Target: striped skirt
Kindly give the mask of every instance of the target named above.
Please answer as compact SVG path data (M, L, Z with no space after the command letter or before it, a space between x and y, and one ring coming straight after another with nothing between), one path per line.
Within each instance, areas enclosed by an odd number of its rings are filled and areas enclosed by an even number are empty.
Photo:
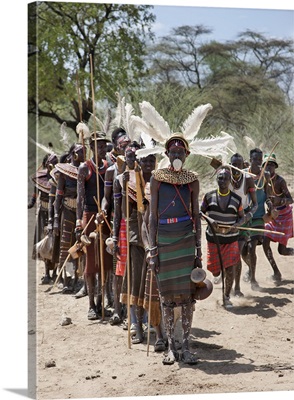
M190 275L194 265L195 251L195 237L191 230L183 232L171 232L163 234L159 232L158 237L159 269L158 277L158 288L161 296L171 296L178 297L182 295L186 296L190 296L195 293L196 285L190 280Z
M293 221L292 206L290 205L280 210L279 209L279 214L277 218L265 224L265 229L267 230L281 232L285 234L284 236L273 233L264 232L264 235L270 238L273 242L277 242L282 244L286 246L289 239L293 237Z

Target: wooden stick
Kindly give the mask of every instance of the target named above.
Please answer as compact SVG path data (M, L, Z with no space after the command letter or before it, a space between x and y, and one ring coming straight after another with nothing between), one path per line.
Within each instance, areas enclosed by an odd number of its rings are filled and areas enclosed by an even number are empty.
M130 350L131 346L131 342L130 327L131 323L130 312L130 264L129 243L129 210L128 189L128 181L126 184L126 197L125 195L126 203L126 227L127 247L127 305L128 325L128 347Z
M148 316L148 325L147 342L147 356L149 356L149 352L150 338L150 324L151 306L152 288L153 276L153 272L151 268L150 273L150 282L149 299Z
M97 193L98 212L100 213L101 209L100 204L100 197L99 178L98 161L97 138L96 128L95 107L94 91L93 74L93 67L92 54L90 54L91 79L92 100L92 104L94 119L94 138L95 144L94 142L95 150L95 161ZM104 262L103 251L101 252L102 233L101 226L102 225L99 225L98 230L99 230L100 250L100 257L101 279L102 302L102 322L104 319L104 278L105 280L104 273Z
M256 175L250 172L246 171L245 171L234 166L230 164L229 166L234 169L235 169L244 174L247 174L253 177L254 178L256 178Z
M82 109L81 92L79 83L78 70L76 73L77 95L78 93L78 104L79 112L80 122L82 122ZM85 146L84 133L82 133L82 142L83 150L84 162L86 159L86 151Z
M242 227L238 227L235 229L242 230L253 231L262 232L266 232L275 234L284 236L285 234L285 233L274 231L258 228L252 228ZM228 225L218 224L218 227L222 228L226 228L231 227Z
M82 110L81 93L79 83L78 71L77 70L76 75L77 92L78 94L78 102L79 112L80 122L82 122Z
M69 253L68 255L62 266L56 279L52 288L53 289L54 289L58 282L64 268L66 264L71 256ZM92 220L94 216L94 214L93 214L85 227L82 232L81 235L84 233ZM77 241L76 241L74 245L78 244L77 243Z
M250 172L246 171L245 171L234 166L230 164L229 163L229 167L235 169L244 174L247 174L255 178L256 178L256 175ZM210 159L211 160L215 159L213 157L202 154L202 156L203 156Z
M276 147L279 143L280 142L276 142L276 143L269 154L268 158L264 166L265 167L262 167L259 179L257 183L256 187L259 187L259 184L264 174L266 167L268 163L268 161Z

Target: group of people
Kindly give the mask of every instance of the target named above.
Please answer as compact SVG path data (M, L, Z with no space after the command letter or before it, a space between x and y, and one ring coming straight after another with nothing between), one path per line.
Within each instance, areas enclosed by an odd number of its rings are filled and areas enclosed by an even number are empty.
M294 255L294 249L287 247L288 238L293 237L292 198L284 179L275 172L278 166L275 154L264 155L259 148L251 149L249 167L245 168L243 156L238 153L233 154L228 165L218 165L215 172L217 188L206 193L199 202L200 186L198 173L184 169L185 160L190 154L189 142L182 133L172 134L165 143L165 154L168 159L168 166L158 168L155 151L140 155L140 149L144 148L144 143L132 141L124 128L119 127L113 130L110 140L104 132L93 131L89 140L92 156L87 160L85 143L75 143L60 160L53 152L45 157L42 164L32 179L35 189L28 208L33 207L38 196L38 215L35 232L33 258L38 257L37 245L46 234L54 237L51 259L43 259L46 271L41 284L52 283L62 271L61 281L63 293L74 293L77 298L88 296L87 319L92 320L107 317L111 325L121 324L128 329L133 344L144 342L146 334L144 330L145 322L154 328L156 335L154 350L158 352L166 351L162 362L168 366L180 360L187 364L197 364L197 356L189 349L189 338L199 285L190 278L193 268L202 268L201 221L207 223L206 233L207 247L207 270L211 272L214 285L223 282L223 304L226 309L233 307L231 296L244 296L240 288L242 259L248 267L242 279L250 283L253 290L258 290L256 246L261 244L272 268L274 281L280 282L282 278L270 246L271 242L278 242L278 250L281 255ZM182 341L180 346L175 339L175 309L180 310L182 325ZM74 278L69 277L66 271L66 263L69 259L74 264ZM78 257L71 257L69 251L74 248ZM79 291L74 290L82 279L83 285ZM112 150L107 150L111 142Z

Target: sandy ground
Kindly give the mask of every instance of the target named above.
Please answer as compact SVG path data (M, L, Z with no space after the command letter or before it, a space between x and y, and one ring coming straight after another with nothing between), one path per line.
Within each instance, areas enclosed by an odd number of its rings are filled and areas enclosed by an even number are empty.
M127 332L120 326L111 326L106 320L87 321L88 298L77 299L72 295L61 294L59 288L40 284L44 271L43 263L29 260L29 355L31 396L37 388L37 399L100 398L138 396L153 396L195 394L285 391L294 390L293 313L293 257L282 257L277 254L277 245L271 245L283 276L281 284L277 286L270 279L272 270L259 245L257 252L258 260L257 279L261 287L261 291L252 291L249 284L242 281L241 288L245 295L244 299L232 298L234 308L228 312L222 306L221 285L215 285L213 292L208 299L196 303L191 334L191 348L199 355L199 363L191 367L178 362L171 366L162 365L163 354L154 352L154 333L150 338L150 348L148 357L146 342L128 347ZM33 210L29 210L29 231L33 232L35 214ZM65 326L59 325L64 314L72 319L72 324ZM45 364L49 361L55 361L55 367L46 368ZM29 234L29 249L31 249L32 239ZM289 245L294 246L294 239L290 239ZM205 254L205 240L203 234L203 246ZM204 254L204 266L206 269L206 258ZM180 328L177 324L178 334ZM207 272L209 279L211 274Z

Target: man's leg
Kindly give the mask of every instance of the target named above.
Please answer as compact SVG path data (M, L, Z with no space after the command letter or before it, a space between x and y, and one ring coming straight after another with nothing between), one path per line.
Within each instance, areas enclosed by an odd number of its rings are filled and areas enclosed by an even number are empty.
M234 277L235 283L235 290L234 292L235 296L240 297L244 297L244 294L241 292L240 287L240 281L242 268L242 264L241 259L240 260L236 266L235 267L235 279ZM238 241L239 251L241 255L245 244L245 239Z
M274 272L273 279L274 280L278 282L281 281L281 273L277 266L277 265L273 257L273 255L272 251L270 247L270 238L269 238L265 236L263 242L263 246L264 252Z
M191 353L189 349L189 338L192 324L193 314L193 305L192 301L188 301L187 303L182 305L182 327L183 331L182 342L182 360L184 363L191 364L196 364L198 360L195 354Z
M255 277L256 271L256 267L257 261L256 252L257 240L252 240L254 241L251 241L248 248L249 253L250 265L249 263L250 273L250 277L251 289L254 290L258 290L259 288L259 286L256 280L256 275Z
M98 314L97 316L95 301L94 302L95 294L95 275L93 274L89 275L85 275L85 279L87 286L88 296L89 300L89 304L88 319L90 320L94 320L98 319Z
M174 308L175 304L172 300L168 299L162 299L162 312L163 322L167 337L168 341L168 353L165 358L164 357L163 363L168 365L172 364L179 359L179 355L177 351L176 351L174 331Z
M232 303L230 301L230 295L234 280L234 271L236 267L235 266L231 266L225 269L225 305L224 303L225 308L229 308L232 307Z

